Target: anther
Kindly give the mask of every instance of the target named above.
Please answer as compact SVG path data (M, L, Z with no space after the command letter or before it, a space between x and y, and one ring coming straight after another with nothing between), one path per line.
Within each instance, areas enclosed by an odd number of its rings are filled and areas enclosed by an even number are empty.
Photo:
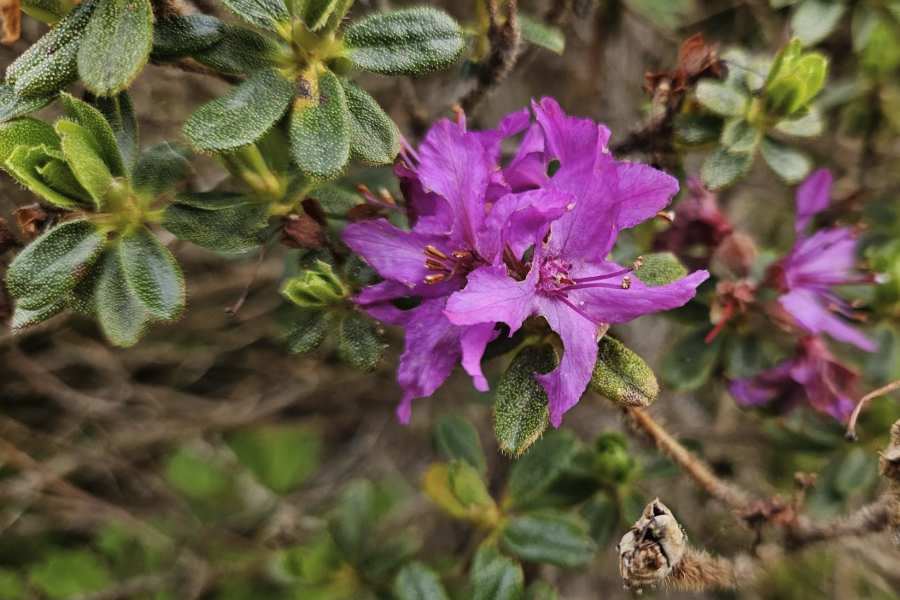
M448 272L449 270L445 265L439 262L429 259L425 263L427 269L434 271L439 271Z
M641 268L643 266L644 260L643 256L638 256L633 262L631 268L633 270L637 270Z
M675 212L671 210L667 211L660 211L655 215L659 218L668 223L673 223L675 219Z
M472 257L471 256L471 252L467 251L453 251L452 254L453 257L460 260L464 259Z
M424 282L429 285L433 285L438 283L442 281L446 278L446 274L441 273L429 275L424 278Z
M631 286L631 281L630 277L627 275L625 276L624 276L621 284L621 288L625 290L629 289Z
M397 203L385 187L380 187L378 191L379 192L379 196L384 202L393 205Z
M434 259L441 260L447 260L447 256L435 247L431 245L427 245L424 250L424 254L429 257Z

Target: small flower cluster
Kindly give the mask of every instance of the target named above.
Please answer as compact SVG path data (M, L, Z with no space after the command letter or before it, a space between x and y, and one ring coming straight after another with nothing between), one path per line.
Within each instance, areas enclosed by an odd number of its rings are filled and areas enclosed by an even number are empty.
M551 422L556 426L587 388L597 355L597 343L610 324L630 321L641 315L676 308L690 300L709 273L700 270L670 284L646 287L635 273L642 261L623 267L607 259L619 232L656 216L679 190L675 179L646 165L615 161L607 148L610 132L605 126L564 114L555 101L547 98L532 104L535 121L527 109L507 116L496 130L469 132L464 121L441 121L432 128L417 152L407 147L395 169L405 199L408 231L379 218L347 226L343 240L381 275L385 281L362 290L356 302L376 319L406 328L406 346L400 360L398 380L404 392L398 419L408 422L411 400L432 394L460 362L479 391L489 387L479 365L487 344L497 337L503 323L511 336L530 318L542 317L561 340L565 351L557 369L537 377L548 394ZM524 131L518 151L507 165L501 165L501 142ZM413 297L420 302L415 308L401 311L396 300Z

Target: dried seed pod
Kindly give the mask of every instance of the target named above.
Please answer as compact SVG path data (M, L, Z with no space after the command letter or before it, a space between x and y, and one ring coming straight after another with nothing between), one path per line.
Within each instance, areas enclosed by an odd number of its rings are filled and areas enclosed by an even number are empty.
M657 498L645 508L640 518L631 529L622 539L618 546L620 571L626 589L636 586L659 585L664 581L683 558L687 545L686 535L670 510Z

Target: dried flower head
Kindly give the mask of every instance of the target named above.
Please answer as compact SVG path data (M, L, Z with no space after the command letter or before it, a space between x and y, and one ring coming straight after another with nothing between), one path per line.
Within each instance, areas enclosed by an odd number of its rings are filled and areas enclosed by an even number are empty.
M657 498L645 508L640 518L618 544L620 572L626 589L648 585L658 585L666 579L682 559L687 547L687 537L671 511Z

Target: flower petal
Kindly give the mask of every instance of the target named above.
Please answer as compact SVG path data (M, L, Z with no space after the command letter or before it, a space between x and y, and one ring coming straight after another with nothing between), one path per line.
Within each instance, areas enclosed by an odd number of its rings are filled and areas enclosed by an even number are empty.
M790 375L796 361L790 360L783 363L750 379L734 380L728 386L728 390L734 398L743 404L753 406L764 406L778 399L788 400L796 395L796 384Z
M393 325L405 326L409 320L413 311L409 310L400 310L390 301L395 299L410 296L410 288L394 280L387 280L380 283L363 288L354 300L365 312L374 318Z
M466 133L457 125L449 121L440 121L431 129L419 150L420 157L419 176L424 188L440 195L448 201L456 216L461 238L474 247L475 234L484 220L486 208L484 201L490 178L490 169L486 150L477 137Z
M601 287L575 290L569 293L569 300L599 322L612 323L621 323L630 321L642 315L669 310L682 306L695 296L697 287L708 278L709 272L701 270L666 285L648 287L638 280L634 274L630 275L631 283L628 289L620 287L624 274L601 281L615 287ZM586 271L570 275L579 278L590 277L624 270L613 262L604 262Z
M410 417L412 400L429 396L444 382L461 358L460 341L461 329L449 322L443 314L445 308L446 298L425 300L419 307L410 311L411 315L406 328L406 346L401 356L397 380L403 391L402 401L397 410L398 420L406 425Z
M462 355L461 363L463 368L473 379L474 387L481 392L485 392L489 390L488 382L484 376L481 367L481 359L488 343L499 335L499 331L495 331L493 323L486 323L462 328L463 332L460 339Z
M796 229L798 233L803 233L811 217L828 207L829 203L829 194L833 181L833 177L829 169L821 169L810 175L797 189L797 206Z
M520 328L525 319L533 314L534 288L534 269L526 280L519 282L507 276L505 266L501 265L493 267L481 267L469 274L467 286L462 290L451 295L447 305L446 316L453 323L459 325L473 325L481 323L505 323L509 326L511 335Z
M556 369L545 375L536 374L536 379L541 383L548 395L549 402L550 420L555 428L561 425L562 415L576 404L588 386L597 356L597 343L600 336L597 325L578 314L560 302L547 299L540 299L540 314L546 318L552 330L560 336L564 347L564 352L560 363Z
M616 168L618 183L618 201L620 205L616 226L620 229L628 228L654 217L661 210L670 203L672 197L677 194L679 189L677 180L669 175L644 164L623 162L616 164Z
M469 133L484 146L487 158L491 167L498 164L501 154L501 142L505 139L515 135L524 130L529 126L530 120L530 112L526 108L510 114L503 118L499 124L497 129L492 129Z
M453 229L455 214L446 199L434 193L425 190L420 180L418 171L401 161L395 165L394 172L399 181L399 186L406 203L408 221L410 226L417 231L423 233L450 234ZM428 223L419 224L420 220L427 218Z
M482 252L482 257L491 262L501 257L504 248L508 243L517 258L521 258L527 249L540 243L546 235L551 223L559 218L566 212L574 207L573 197L569 193L556 190L537 189L516 194L508 194L497 201L486 218L485 224L479 233L479 248Z
M871 352L877 350L877 345L873 340L842 320L819 303L817 295L811 291L800 288L793 290L779 298L779 302L783 307L795 320L800 327L814 334L826 333L835 339L853 344L863 350Z

